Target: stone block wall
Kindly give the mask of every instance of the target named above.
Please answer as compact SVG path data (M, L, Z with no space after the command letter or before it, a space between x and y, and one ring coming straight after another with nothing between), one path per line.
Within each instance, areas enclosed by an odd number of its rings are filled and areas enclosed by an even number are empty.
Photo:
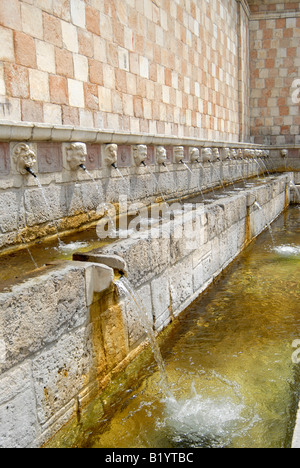
M276 145L288 145L295 146L300 144L300 65L300 2L277 2L270 0L266 2L249 1L252 12L250 24L250 38L251 58L250 62L251 76L251 131L252 141L259 144Z
M85 390L85 394L92 391L95 385L97 353L94 336L96 326L91 313L97 294L110 287L113 279L113 270L105 265L94 265L90 263L69 262L48 268L41 272L38 278L32 278L21 284L16 284L8 291L0 294L1 312L0 325L0 448L39 447L76 412L77 395ZM102 368L107 371L113 364L113 359L107 355L102 354Z
M29 243L72 231L90 223L98 221L103 215L103 203L114 204L117 212L125 212L129 206L122 208L119 197L127 197L128 204L139 202L147 206L162 200L177 199L198 194L207 190L256 176L261 173L267 173L262 164L271 165L271 154L269 159L263 150L253 145L226 143L222 146L200 140L137 135L93 130L86 131L79 128L38 125L9 125L0 125L0 138L8 140L15 136L26 140L20 141L0 142L0 163L3 167L0 176L0 252L12 250L22 245L25 241ZM70 152L73 143L87 149L83 160L88 172L80 168L78 161L75 170L70 167L67 156ZM20 147L24 148L25 154L33 154L32 168L37 177L33 177L24 170L18 171L18 160L15 153ZM117 171L106 159L106 150L108 143L113 141L116 148L116 157ZM146 166L141 165L135 158L139 146L146 151ZM165 166L158 159L159 149L165 149ZM186 166L175 158L179 149ZM85 144L72 141L77 136L86 140ZM265 163L260 163L254 158L264 154ZM198 157L194 160L191 152L196 150ZM58 140L66 137L65 141ZM208 150L210 156L205 155Z
M283 11L288 12L293 12L299 9L299 2L291 0L267 0L263 1L259 0L248 0L249 5L253 13L266 12L278 12L282 13Z
M0 120L36 122L120 130L135 132L190 136L218 140L237 141L240 133L249 138L247 126L239 130L239 98L243 104L241 115L248 115L248 79L243 73L239 76L238 63L248 64L248 50L244 43L248 28L248 20L244 17L245 3L235 0L201 1L165 0L161 1L143 0L88 0L41 1L5 0L0 3ZM243 89L239 97L239 80ZM238 36L241 29L241 41Z
M132 301L111 287L115 274L110 267L94 262L90 251L84 261L61 263L42 270L37 277L22 281L0 295L2 314L0 318L0 444L1 448L38 447L48 442L50 446L71 446L86 426L89 404L96 405L98 417L103 414L103 406L107 405L103 391L113 378L118 376L138 354L145 344L146 334ZM101 253L102 257L115 259L117 253L127 264L128 278L140 297L157 333L190 304L239 253L248 241L257 235L281 213L289 199L289 182L291 174L278 176L269 182L225 198L209 205L203 211L203 206L197 206L197 216L201 224L195 232L194 213L186 216L183 224L180 216L175 216L169 236L155 236L156 226L151 233L130 238L107 247ZM261 211L253 204L256 199L261 206ZM64 426L58 437L49 441ZM114 391L118 392L119 385L115 385Z

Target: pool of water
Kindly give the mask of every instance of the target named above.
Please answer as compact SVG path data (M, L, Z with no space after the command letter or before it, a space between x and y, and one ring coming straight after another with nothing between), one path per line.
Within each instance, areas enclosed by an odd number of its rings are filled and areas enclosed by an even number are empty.
M59 260L72 260L74 252L86 252L103 246L113 241L109 239L103 240L98 238L96 227L90 227L82 231L74 233L63 237L60 242L56 239L49 241L38 242L28 248L24 248L15 252L0 256L0 291L8 290L15 283L21 281L32 274L39 274L38 269L42 268L48 263Z
M182 448L207 447L250 448L277 448L290 447L299 395L300 364L292 363L293 341L300 338L300 211L297 206L285 212L272 226L275 243L274 247L269 232L265 232L242 253L238 259L206 293L200 297L172 324L162 340L161 348L170 390L166 393L161 383L162 376L154 362L144 372L144 377L121 395L119 402L88 430L79 446L98 448Z

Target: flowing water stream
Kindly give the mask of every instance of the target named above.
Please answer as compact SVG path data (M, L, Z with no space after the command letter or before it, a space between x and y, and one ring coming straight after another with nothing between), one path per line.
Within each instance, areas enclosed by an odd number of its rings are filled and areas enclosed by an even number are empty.
M169 328L160 341L160 349L164 362L162 370L166 373L171 394L166 393L161 384L161 368L155 363L146 368L140 381L129 384L119 403L91 428L83 446L97 448L191 448L195 447L262 448L277 448L290 447L297 405L299 397L300 365L293 362L293 341L300 338L300 289L299 284L300 262L300 213L297 206L286 211L272 226L274 246L267 230L247 248L214 286L192 304ZM125 283L120 287L133 297L135 292Z

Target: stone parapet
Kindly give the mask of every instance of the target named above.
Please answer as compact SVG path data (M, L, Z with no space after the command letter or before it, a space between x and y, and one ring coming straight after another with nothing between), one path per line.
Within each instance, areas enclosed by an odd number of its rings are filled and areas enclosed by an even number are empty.
M114 132L41 124L19 124L3 121L0 125L0 197L2 209L0 213L0 250L11 249L22 245L22 239L29 242L66 232L88 223L96 222L102 216L98 209L103 203L114 204L118 212L122 212L119 202L121 196L126 196L129 203L141 202L148 206L160 199L177 199L238 181L274 170L273 158L274 150L267 150L260 146L244 143L168 137L162 135ZM285 159L280 158L280 167Z

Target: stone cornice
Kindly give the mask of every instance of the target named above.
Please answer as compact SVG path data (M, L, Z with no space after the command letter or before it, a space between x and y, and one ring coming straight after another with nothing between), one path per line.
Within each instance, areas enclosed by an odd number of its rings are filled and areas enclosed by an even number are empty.
M251 15L251 11L247 0L236 0L237 2L241 4L244 10L244 11L249 19L250 19Z
M251 14L250 19L251 21L268 19L269 20L275 19L292 18L300 18L300 11L288 11L290 12L284 11L286 12L263 12Z
M233 142L216 140L216 141L185 137L153 134L122 132L116 132L112 130L102 130L98 129L67 126L52 125L39 123L0 121L0 142L10 142L25 141L40 142L44 141L59 142L71 142L80 141L85 143L98 144L115 143L119 145L143 144L150 145L180 145L204 147L214 146L217 147L236 147L244 148L261 147L261 145L253 144L249 142Z

